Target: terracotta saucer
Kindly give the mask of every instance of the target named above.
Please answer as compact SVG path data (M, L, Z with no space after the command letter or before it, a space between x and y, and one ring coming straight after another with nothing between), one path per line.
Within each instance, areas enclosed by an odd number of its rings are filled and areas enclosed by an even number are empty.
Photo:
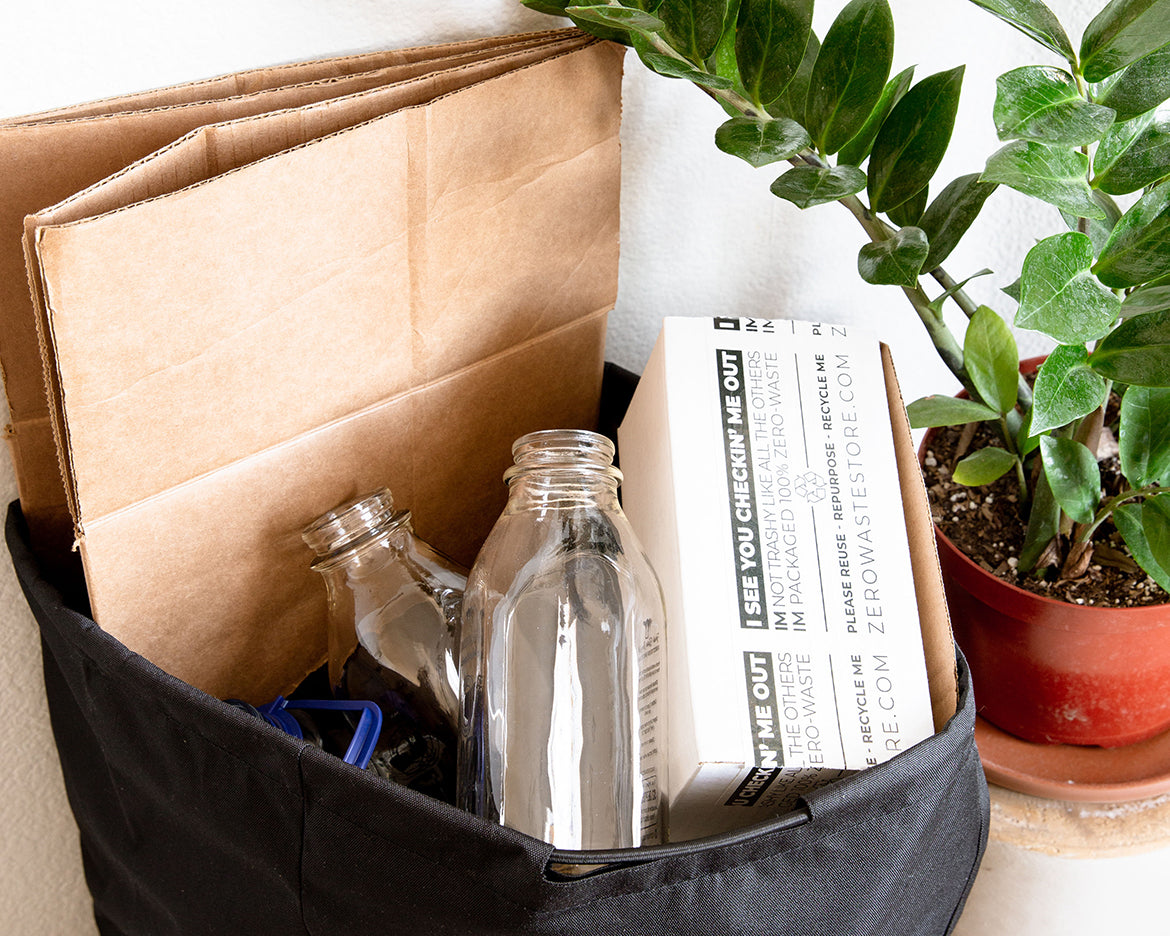
M1131 802L1170 791L1170 730L1137 744L1114 748L1035 744L1013 737L977 716L975 738L987 779L994 784L1022 793L1064 801L1107 803Z

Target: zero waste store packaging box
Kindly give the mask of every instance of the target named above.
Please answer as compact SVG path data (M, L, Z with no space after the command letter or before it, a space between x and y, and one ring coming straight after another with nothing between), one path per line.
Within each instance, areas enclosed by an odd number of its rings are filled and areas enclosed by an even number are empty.
M803 795L849 773L871 769L941 729L956 709L955 659L924 491L889 354L875 337L838 325L776 319L668 317L619 431L625 509L661 579L668 618L668 836L676 841L748 824L790 809Z
M612 853L567 853L356 769L218 700L221 695L268 699L322 659L322 598L298 534L302 523L354 493L388 482L424 537L467 562L501 509L511 440L531 428L596 424L606 315L616 296L620 49L569 33L494 41L503 48L459 65L445 60L492 46L406 53L369 64L307 64L139 95L0 125L0 156L24 176L0 173L0 251L7 281L23 231L34 301L4 284L0 354L14 401L11 440L21 475L21 504L9 509L7 544L43 637L46 694L102 936L358 934L386 931L475 934L940 934L954 927L986 843L987 791L973 742L974 706L962 658L941 730L890 761L810 793L786 815L715 838ZM98 624L44 552L66 501ZM432 59L432 69L361 90L343 84L353 75ZM599 400L608 424L618 421L633 377L618 375ZM288 100L268 109L259 95L300 94L326 73L339 95ZM55 498L45 438L59 451L64 484ZM27 133L54 140L62 157L23 141ZM35 383L27 354L43 355L45 380ZM94 141L70 149L71 127Z

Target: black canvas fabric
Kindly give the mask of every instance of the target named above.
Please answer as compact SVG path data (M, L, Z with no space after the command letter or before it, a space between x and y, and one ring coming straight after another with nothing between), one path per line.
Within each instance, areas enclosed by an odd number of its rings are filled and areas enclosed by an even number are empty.
M105 633L37 569L18 504L11 505L5 532L15 568L42 633L45 683L69 799L79 826L84 863L99 929L106 936L357 936L361 934L586 934L830 936L941 934L951 932L987 843L988 793L973 740L974 706L965 664L960 657L960 710L943 731L883 764L811 793L801 809L774 821L713 840L644 850L589 877L565 879L554 864L574 857L356 769L164 673Z

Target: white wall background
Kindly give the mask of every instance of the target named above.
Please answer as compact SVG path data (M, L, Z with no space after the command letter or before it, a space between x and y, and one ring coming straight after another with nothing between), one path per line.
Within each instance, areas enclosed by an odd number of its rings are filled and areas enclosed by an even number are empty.
M752 314L863 323L891 344L907 398L954 388L898 288L866 286L856 275L855 257L863 236L851 216L834 204L802 212L767 192L778 169L756 170L715 150L711 137L724 115L714 103L683 82L652 76L630 55L624 89L622 259L618 302L610 323L609 359L640 370L665 314ZM5 3L0 11L0 118L232 71L305 58L543 28L554 22L509 0L205 0L195 5L123 0L42 0L34 4ZM76 844L47 723L35 628L5 563L0 577L0 930L28 935L93 933ZM898 33L895 70L916 63L918 79L964 62L968 65L958 128L934 191L959 174L978 171L997 144L990 116L996 75L1018 64L1054 61L1047 52L965 0L892 0ZM970 293L1010 316L1012 304L997 290L1016 278L1023 253L1034 240L1060 228L1057 214L1001 188L947 266L957 279L988 266L996 272L971 284ZM1076 40L1090 16L1088 0L1049 0ZM0 459L0 492L5 502L16 495L7 459ZM843 1L825 1L815 23L821 36ZM1020 335L1022 349L1043 350L1036 336Z

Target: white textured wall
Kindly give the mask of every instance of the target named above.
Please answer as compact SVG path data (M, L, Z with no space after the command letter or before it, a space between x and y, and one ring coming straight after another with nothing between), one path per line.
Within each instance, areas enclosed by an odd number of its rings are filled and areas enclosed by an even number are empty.
M891 344L907 398L955 386L934 356L898 289L865 286L854 271L861 231L843 209L829 205L803 213L767 193L776 170L755 170L714 150L711 138L723 112L685 83L649 76L631 56L625 85L622 262L618 305L611 319L609 358L637 370L645 362L663 314L778 314L864 323ZM6 3L0 13L0 117L247 68L310 57L543 28L551 21L508 0L215 0L179 5L131 0L42 0L35 4ZM30 936L91 933L76 843L53 753L39 673L39 648L34 628L6 564L0 570L0 783L0 930ZM934 190L957 175L978 170L997 145L990 117L995 75L1044 52L965 0L892 0L898 31L896 70L916 62L919 77L966 62L968 67L956 138ZM958 279L986 266L996 274L971 284L974 297L1009 311L997 289L1015 279L1024 249L1060 223L1054 213L1001 188L965 244L946 265ZM1053 0L1052 5L1077 36L1088 18L1085 0ZM841 2L825 3L816 23L821 36ZM5 503L16 491L4 459L0 487ZM1021 335L1024 349L1041 350L1043 343Z

